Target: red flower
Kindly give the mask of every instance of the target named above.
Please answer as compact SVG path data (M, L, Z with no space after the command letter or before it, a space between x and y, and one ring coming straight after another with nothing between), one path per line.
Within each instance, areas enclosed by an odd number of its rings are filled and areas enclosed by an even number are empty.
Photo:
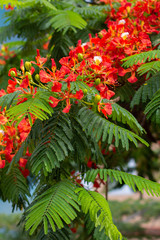
M29 84L29 79L27 74L26 77L25 77L20 85L20 87L24 88L28 88Z
M68 113L71 107L71 104L68 104L63 110L64 113Z
M5 133L9 135L7 136L14 137L16 134L16 129L12 126L6 126L6 130Z
M56 69L56 64L54 60L55 59L51 59L52 64L51 67L52 71L54 72Z
M5 9L8 10L14 10L14 6L11 6L10 2L6 7L5 5Z
M6 93L3 88L2 90L1 88L0 93L0 97L1 97L5 95L6 95Z
M54 96L50 96L49 98L50 102L49 101L50 106L54 108L55 107L57 106L60 100L57 100L59 99L52 97Z
M5 166L5 160L2 160L0 157L0 168L4 168Z
M17 83L15 79L13 81L10 79L8 80L7 93L13 93L15 91L16 91L15 85L16 87Z
M5 124L8 122L7 117L3 116L5 115L0 115L0 124L4 125Z
M23 169L25 170L20 169L20 170L22 174L25 178L29 176L29 172L30 173L28 169Z
M48 50L49 42L49 41L43 44L43 48L44 50Z
M27 163L27 159L21 158L20 158L19 162L19 166L23 168L25 168L25 167Z
M53 82L52 91L53 92L61 92L62 84L59 82Z
M75 228L70 228L73 233L76 233L77 231L77 229Z
M31 63L33 63L40 67L41 69L42 67L46 62L47 60L47 58L44 58L40 56L40 53L38 48L37 51L37 56L35 58L37 62L36 64L34 61L31 61Z
M40 70L39 77L40 75L40 80L42 83L46 83L51 82L51 76L49 74L42 70Z
M17 69L15 68L11 68L8 73L8 76L12 77L11 74L11 72L14 72L16 77L17 75Z
M20 66L20 68L23 74L24 74L25 68L24 67L24 63L23 59L21 59Z
M135 76L135 72L134 71L129 79L128 77L128 82L133 83L134 83L138 80Z
M6 61L1 59L0 60L0 65L5 65L6 63Z
M77 91L75 95L74 95L76 99L82 100L80 99L82 99L84 95L82 90L80 89L81 90Z
M112 113L112 107L110 103L106 103L103 109L102 108L102 113L106 116L107 115L111 115Z
M95 188L99 188L100 186L100 185L95 179L93 187L94 185Z
M10 154L5 153L7 154L5 154L5 159L10 163L11 162L14 155Z

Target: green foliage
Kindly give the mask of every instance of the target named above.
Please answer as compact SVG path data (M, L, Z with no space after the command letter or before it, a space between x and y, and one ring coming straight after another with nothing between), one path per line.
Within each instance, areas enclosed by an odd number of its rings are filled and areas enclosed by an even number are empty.
M91 238L91 240L108 240L110 239L106 236L105 229L104 227L101 231L100 228L100 226L95 227L95 225L93 221L91 221L89 213L86 215L85 216L85 225L87 232L89 236L93 236Z
M158 72L159 70L160 72L160 62L158 61L151 61L153 62L146 63L140 66L137 70L137 71L140 76L147 73L147 78L151 75L152 75Z
M80 167L84 162L85 156L87 156L87 154L90 148L88 138L85 132L84 132L82 127L79 121L80 120L75 117L70 117L71 121L73 136L71 143L73 147L73 150L71 154L70 155L71 159L74 159L79 166Z
M0 186L2 193L2 197L3 201L9 200L7 201L12 202L13 209L16 207L20 209L23 207L25 207L26 203L28 203L28 198L30 195L26 179L24 177L20 171L17 166L14 166L9 173L10 174L6 174L6 172L7 168L4 169L3 172L1 170L1 177Z
M135 129L133 130L137 132L135 133L143 133L144 130L138 122L136 118L128 111L126 109L115 103L113 103L112 106L112 113L109 117L110 119L111 117L113 121L117 121L124 124L128 124L129 125L131 129Z
M14 92L9 94L3 95L5 96L0 97L0 101L1 111L3 111L6 106L6 110L7 110L12 106L10 105L14 104L15 98L16 100L20 92L16 91Z
M79 193L79 198L78 198L81 203L81 207L82 211L86 214L89 213L91 219L95 224L96 227L100 225L100 231L104 228L105 228L105 232L108 237L112 240L115 240L122 239L122 235L121 234L113 223L111 214L108 203L103 196L96 192L90 191L88 191L83 188L79 188L75 190L77 191L75 192Z
M57 11L53 14L52 12L52 16L50 13L51 16L50 19L45 19L40 27L41 30L51 27L58 31L64 30L66 31L71 27L73 27L81 29L85 28L87 23L86 22L86 21L82 19L80 15L72 11L67 10L65 11Z
M50 41L49 48L51 52L52 50L52 54L54 57L57 65L59 65L58 59L59 60L62 56L66 56L69 52L69 48L70 46L74 46L74 43L70 35L68 34L64 34L61 32L59 32L55 31L52 35L52 37Z
M133 55L123 59L122 61L126 61L123 63L123 67L127 67L127 68L134 65L138 63L143 63L141 62L146 63L144 62L149 61L160 58L160 50L151 50L153 51L141 52L143 53Z
M77 217L77 211L79 211L79 203L78 198L75 192L75 187L70 181L66 180L59 182L55 184L47 190L40 195L36 197L32 205L27 211L27 213L25 227L26 230L30 230L30 235L32 235L36 229L37 229L40 224L43 224L44 230L44 231L45 236L48 232L48 227L51 226L53 232L55 232L56 228L60 229L64 228L64 223L69 224Z
M9 4L16 6L16 7L21 6L23 5L22 1L17 0L19 1L13 0L1 0L0 5L1 8L5 7L3 6Z
M152 99L154 94L155 94L160 87L160 72L158 73L153 76L140 87L136 92L131 102L131 108L135 107L133 106L135 105L139 105L142 101L142 103L146 103L147 101Z
M53 232L52 228L50 228L48 229L48 233L49 234L45 235L43 227L40 231L37 237L39 238L37 239L44 240L70 240L70 232L71 232L69 228L65 227L67 228L57 229L56 232Z
M2 9L4 5L8 5L9 3L13 6L19 8L30 7L35 5L36 4L41 4L45 6L47 8L51 10L56 10L56 9L49 1L45 0L9 0L11 1L7 0L2 0L0 4L0 6Z
M68 116L62 112L57 110L49 120L45 121L43 125L41 130L39 132L39 138L31 157L30 162L32 171L36 176L39 172L39 171L43 170L44 174L47 175L47 172L52 172L53 167L54 168L59 168L60 166L60 162L65 160L69 153L69 151L73 150L73 147L71 142L72 136L72 131L70 122Z
M49 98L49 96L47 92L37 92L33 98L32 95L28 94L29 95L19 95L19 98L23 98L24 97L28 99L24 102L18 105L12 107L7 111L7 115L12 121L16 121L17 119L17 124L24 118L27 116L29 117L30 113L31 114L41 120L45 120L49 118L48 114L49 115L51 116L53 112L53 108L51 107L46 99L47 98Z
M73 10L81 15L81 16L89 18L98 17L96 16L101 17L99 16L103 17L106 17L106 11L109 11L110 10L110 6L108 5L104 5L100 6L87 6L79 8L75 8L75 10Z
M126 84L118 88L117 88L115 96L114 96L115 98L120 97L120 101L122 102L126 102L130 103L131 99L133 96L135 92L133 88L133 85L131 83L127 82Z
M160 88L155 94L154 96L153 94L153 98L147 105L144 112L147 116L148 120L150 118L154 123L159 124L160 124Z
M95 170L87 171L85 179L88 182L93 182L98 174L100 174L100 178L104 180L105 181L107 181L107 174L110 178L112 182L113 180L113 178L121 184L122 184L122 181L124 181L124 183L128 185L135 191L136 191L135 186L136 185L139 191L141 191L143 194L144 189L148 195L157 196L157 197L160 196L160 184L157 183L141 177L140 176L136 176L128 173L117 170L107 169L97 169Z
M137 140L141 141L143 143L148 146L148 144L144 140L134 133L109 121L86 107L82 107L79 112L79 116L83 124L83 126L88 135L93 137L97 143L101 138L103 143L104 142L108 141L108 144L111 144L113 140L113 136L115 139L115 146L118 147L121 141L123 148L129 149L129 141L133 142L137 147Z

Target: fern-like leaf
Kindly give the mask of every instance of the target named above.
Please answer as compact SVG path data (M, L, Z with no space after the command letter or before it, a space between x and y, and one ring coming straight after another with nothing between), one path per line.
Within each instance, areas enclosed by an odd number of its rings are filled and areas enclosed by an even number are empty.
M48 229L48 233L49 234L45 235L44 230L42 227L37 237L37 239L42 240L70 240L70 236L71 232L69 228L67 228L57 229L56 232L53 232L52 228L51 227Z
M64 228L64 223L69 224L75 219L77 215L77 211L79 211L79 203L78 198L74 191L75 191L75 185L70 182L71 181L66 180L57 183L53 186L37 197L35 199L32 205L27 211L25 229L28 230L30 229L30 235L32 235L39 225L43 223L44 229L44 233L46 234L48 233L48 229L49 223L54 233L56 230L56 228L60 229Z
M81 207L82 211L86 214L89 213L91 219L95 224L96 227L100 225L100 231L104 228L105 228L105 232L108 237L112 240L115 240L122 239L122 235L121 234L113 223L112 218L112 217L108 203L104 197L100 194L96 192L90 191L88 191L83 188L79 188L75 190L77 191L75 192L79 193L79 198L78 198L81 203Z
M117 170L107 169L97 169L95 170L91 170L86 173L86 175L85 180L88 182L93 182L98 174L101 176L99 177L105 181L107 181L107 176L109 176L111 181L113 181L113 178L121 184L122 184L122 181L126 184L130 186L134 191L136 191L135 186L136 185L139 191L141 191L143 194L144 189L148 195L157 196L157 197L160 196L160 184L157 183L141 177L140 176L136 176L128 173Z
M3 111L6 106L6 110L8 110L14 102L16 98L17 98L20 93L21 92L16 91L14 92L9 94L3 95L5 96L0 97L0 101L1 111Z
M125 124L128 124L132 130L136 131L136 133L143 133L144 130L133 115L128 111L119 105L115 103L113 104L112 105L112 114L109 116L107 117L112 118L113 121L117 121Z
M137 70L137 71L140 76L147 73L147 77L149 78L149 76L154 74L158 72L159 70L160 72L160 61L151 61L153 62L146 63L140 66Z
M116 93L114 97L115 98L120 97L120 101L122 102L126 102L130 103L130 101L133 96L135 92L131 83L127 82L124 86L122 86L119 88L117 88Z
M160 124L160 88L155 94L153 97L153 98L148 104L145 109L144 113L146 114L148 119L151 118L152 121L158 124Z
M106 119L102 117L98 114L94 112L86 107L83 107L79 112L79 116L83 124L84 129L87 131L88 135L91 135L98 142L102 137L102 142L103 142L107 141L110 145L112 142L114 136L115 140L115 146L118 147L120 142L122 143L123 148L129 149L129 141L133 142L137 147L137 140L138 140L148 146L148 143L145 141L140 137L134 133L113 123Z
M135 107L133 106L135 105L139 105L142 101L142 103L146 103L147 101L152 99L154 94L158 91L159 88L160 90L160 72L159 72L153 76L141 86L135 94L131 102L131 108Z
M67 28L67 30L71 27L72 27L76 28L81 29L85 28L87 24L86 22L79 14L69 10L62 11L58 10L59 11L55 11L54 14L52 13L49 14L48 18L43 21L41 25L41 29L45 29L49 27L51 27L58 31L65 30L65 32Z
M60 162L63 161L68 156L69 152L73 150L73 147L71 143L72 135L72 131L68 115L63 113L61 110L57 109L49 120L45 121L42 128L39 133L40 137L36 146L32 154L30 161L32 172L37 175L41 169L42 170L43 170L45 175L47 175L47 172L51 172L53 168L58 167L60 167Z
M17 166L14 166L10 172L9 174L3 174L2 179L0 184L2 193L3 201L9 200L8 201L13 203L13 208L17 207L17 208L21 209L23 205L24 208L27 202L28 204L28 198L30 195L26 180L20 171ZM7 170L6 168L5 171Z
M127 68L134 65L138 63L143 63L141 62L145 63L147 61L151 61L151 60L160 58L160 50L151 50L153 51L141 52L143 53L133 55L123 59L122 61L126 61L123 63L123 67L127 67Z
M108 5L104 5L100 6L88 6L79 8L79 7L74 9L74 12L76 12L80 14L81 16L89 18L104 16L106 16L106 12L110 10L110 6Z
M18 120L18 121L17 125L22 119L30 114L30 113L37 118L41 120L45 120L49 118L48 114L49 115L51 116L53 112L53 108L49 105L49 102L45 99L49 98L49 96L47 92L37 92L37 93L33 98L32 95L22 95L22 97L26 97L27 99L28 100L18 105L11 107L7 112L7 116L14 121Z

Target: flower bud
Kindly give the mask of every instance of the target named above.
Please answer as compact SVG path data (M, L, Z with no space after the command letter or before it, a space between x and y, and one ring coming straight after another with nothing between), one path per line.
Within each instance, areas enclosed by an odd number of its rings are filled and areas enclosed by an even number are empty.
M85 89L83 91L84 95L86 95L88 91L89 90Z
M78 53L78 60L81 61L83 60L83 54L82 53Z
M35 80L38 81L40 80L40 78L39 74L36 74L35 76Z
M28 72L30 70L32 65L31 66L31 62L27 61L25 63L25 68Z
M101 40L103 38L103 34L100 32L98 32L98 36Z
M98 85L100 84L101 80L102 79L98 78L95 80L95 84Z
M28 79L31 80L32 78L32 76L30 72L27 72L24 74L28 75Z
M15 71L11 71L10 74L11 77L15 77L16 75Z
M101 100L101 96L100 95L96 95L94 100L94 104L95 102L96 104Z

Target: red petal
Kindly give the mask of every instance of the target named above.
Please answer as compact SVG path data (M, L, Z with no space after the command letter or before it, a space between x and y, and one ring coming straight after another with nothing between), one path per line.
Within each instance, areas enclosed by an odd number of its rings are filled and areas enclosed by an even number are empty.
M54 84L52 88L52 91L55 92L60 92L62 87L62 84L59 82L54 82Z
M64 113L68 113L71 107L71 104L67 104L67 105L63 110Z
M0 168L4 168L5 166L5 160L1 160L0 158Z
M50 102L49 103L51 107L56 107L58 104L60 100L58 100L58 99L51 96L49 98Z
M132 74L130 78L128 78L128 82L133 83L134 83L138 80L135 76L135 72L133 73Z
M43 83L47 83L51 81L51 76L44 71L42 70L41 69L39 74L40 78L40 81Z

